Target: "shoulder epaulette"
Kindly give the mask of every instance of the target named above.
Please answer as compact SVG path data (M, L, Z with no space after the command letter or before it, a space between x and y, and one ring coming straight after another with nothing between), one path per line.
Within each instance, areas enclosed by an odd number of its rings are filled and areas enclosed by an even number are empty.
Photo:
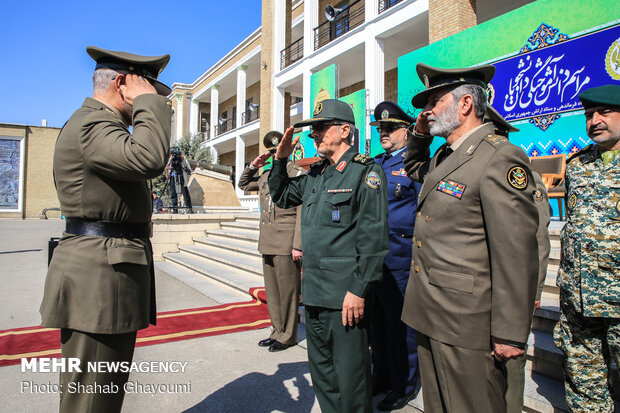
M591 151L592 150L594 145L592 144L576 152L569 157L568 158L566 162L567 164L573 159L580 156L585 154Z
M373 158L363 154L358 154L353 157L352 161L363 164L367 164L372 163L374 162Z
M490 134L484 139L486 140L493 145L496 146L504 142L507 142L508 140L507 138L501 135L494 134Z

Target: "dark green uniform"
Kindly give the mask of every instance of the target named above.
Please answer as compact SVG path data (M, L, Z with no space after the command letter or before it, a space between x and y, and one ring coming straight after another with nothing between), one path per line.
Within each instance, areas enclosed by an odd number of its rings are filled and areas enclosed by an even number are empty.
M347 291L361 297L367 297L371 283L380 280L384 258L388 251L387 204L384 170L373 159L358 153L350 147L336 164L332 165L325 159L314 164L306 175L290 179L286 172L286 160L275 160L269 183L272 199L282 209L303 204L301 228L304 248L303 262L302 299L306 307L306 319L309 365L315 391L323 412L353 412L372 411L370 369L370 358L368 348L368 316L353 327L343 327L341 313L343 300Z

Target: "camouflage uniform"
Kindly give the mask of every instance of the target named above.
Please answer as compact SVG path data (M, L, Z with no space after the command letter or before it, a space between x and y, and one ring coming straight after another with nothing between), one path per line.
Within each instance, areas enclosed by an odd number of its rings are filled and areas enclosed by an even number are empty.
M571 411L612 412L614 405L609 373L611 360L620 365L620 183L620 157L616 157L605 166L595 145L591 145L569 158L566 170L567 206L567 223L561 233L562 248L561 261L557 282L560 292L561 318L554 331L555 344L565 353L564 370L567 403Z

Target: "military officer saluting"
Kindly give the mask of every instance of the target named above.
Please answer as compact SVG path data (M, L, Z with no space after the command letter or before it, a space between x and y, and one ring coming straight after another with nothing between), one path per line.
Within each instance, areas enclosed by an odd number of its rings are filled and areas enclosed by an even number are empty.
M323 413L372 412L369 344L368 340L369 316L366 312L366 298L371 294L372 284L381 279L383 262L387 251L387 197L384 170L371 158L360 154L351 146L355 128L353 112L349 104L338 100L326 99L316 105L313 118L297 123L295 127L311 125L311 134L318 152L324 159L312 165L307 175L289 178L286 169L286 163L298 140L292 141L294 128L287 129L276 153L272 172L269 177L269 185L272 198L279 207L285 208L302 205L302 242L304 246L303 264L302 297L306 311L305 315L309 365L314 389Z
M97 62L93 78L94 92L65 124L56 142L53 165L55 182L62 212L66 219L66 228L51 261L45 284L44 296L41 306L42 326L60 328L62 357L80 359L82 372L64 372L60 374L61 391L60 412L120 412L123 403L124 389L129 373L92 372L85 368L88 362L110 361L128 362L132 360L137 330L145 328L156 321L154 273L150 240L152 207L151 193L146 181L162 174L168 158L171 127L171 105L167 97L172 91L156 79L169 61L169 55L149 57L88 47L87 52ZM69 383L84 385L115 385L119 392L108 394L67 391ZM133 124L133 134L128 130Z
M274 205L269 192L268 179L271 169L265 169L259 176L258 171L274 153L283 135L280 131L268 131L262 140L267 152L256 157L242 173L237 186L246 191L259 191L260 196L261 218L260 216L258 249L263 258L263 270L268 308L273 330L269 337L258 342L259 347L268 347L270 352L282 351L297 343L298 313L301 278L300 271L302 254L301 235L301 207L285 209L280 208ZM306 172L289 160L287 164L287 172L291 178L301 175Z
M539 267L537 242L538 216L533 197L535 190L528 157L522 150L496 134L493 123L483 123L487 100L485 90L495 71L491 65L462 69L439 69L420 63L416 71L427 88L412 98L413 107L423 108L417 119L414 133L409 137L405 168L412 179L424 182L420 194L414 235L411 272L404 303L403 320L418 331L418 349L425 412L503 412L507 409L503 398L506 382L499 362L521 355L530 330ZM433 136L443 136L446 140L431 160L429 148Z
M384 262L383 271L383 279L376 285L371 338L373 365L373 392L386 391L387 395L378 405L379 410L389 411L403 408L408 401L415 397L419 378L418 365L416 331L401 321L403 302L409 276L413 235L418 194L422 185L418 182L410 180L404 168L404 161L406 154L407 128L416 121L392 101L385 101L378 104L374 111L375 121L369 124L377 127L380 137L381 146L386 152L375 157L375 161L381 165L386 175L388 200L389 251Z
M562 252L557 284L560 289L561 318L554 331L555 344L564 352L564 373L567 404L571 411L614 412L614 402L610 378L612 361L620 366L620 286L618 282L620 271L620 84L610 84L582 91L579 96L585 111L586 132L594 143L571 156L567 161L565 181L567 193L567 222L561 232Z

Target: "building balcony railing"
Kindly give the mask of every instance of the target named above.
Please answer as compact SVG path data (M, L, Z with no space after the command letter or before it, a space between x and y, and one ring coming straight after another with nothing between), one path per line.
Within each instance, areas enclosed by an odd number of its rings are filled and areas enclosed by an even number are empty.
M233 118L225 120L221 120L218 125L215 126L215 136L218 136L222 134L235 129L236 127L236 119L234 118Z
M385 11L395 5L399 3L404 0L379 0L378 5L378 12L379 14Z
M363 23L365 19L365 12L364 3L359 0L356 0L339 12L332 21L327 21L314 28L314 50L316 50L348 32Z
M209 135L209 130L202 130L202 131L198 133L200 134L202 141L204 141L209 140L210 136Z
M303 58L303 36L293 42L281 51L281 65L280 70L284 69L293 63Z
M260 116L259 109L260 105L257 105L252 108L249 109L243 113L242 114L242 124L244 125L255 120L259 119L259 114Z

